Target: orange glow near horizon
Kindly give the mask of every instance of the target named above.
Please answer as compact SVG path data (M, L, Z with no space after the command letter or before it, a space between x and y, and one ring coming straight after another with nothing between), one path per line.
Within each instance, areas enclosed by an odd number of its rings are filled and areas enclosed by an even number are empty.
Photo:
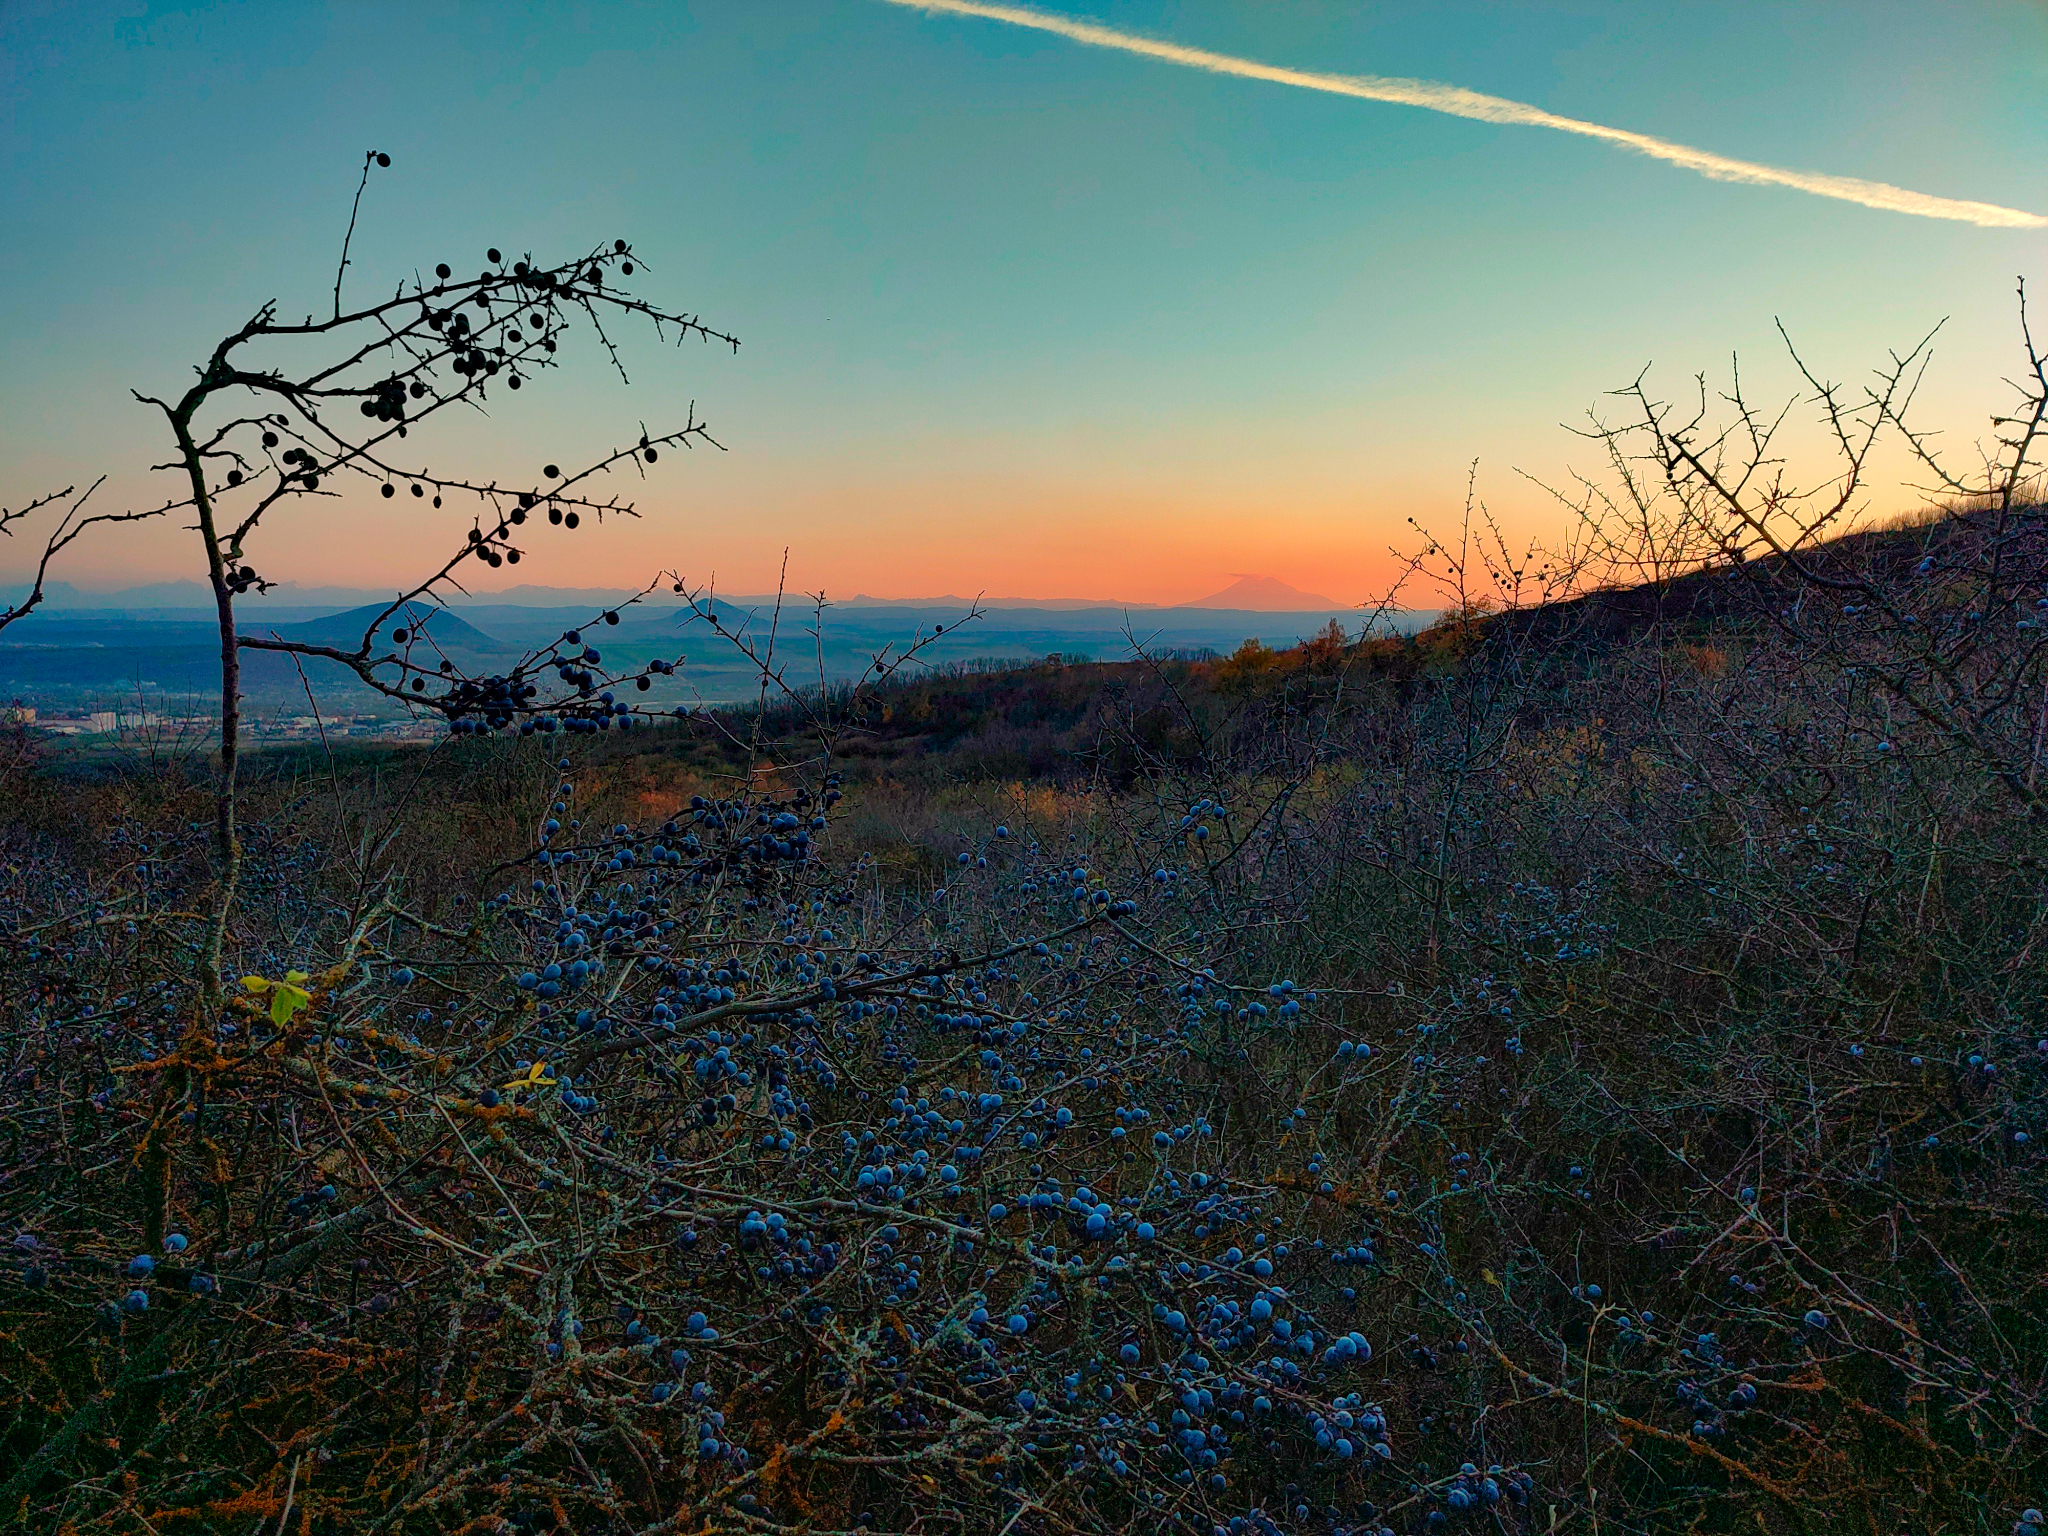
M1285 486L1218 472L1206 486L1144 487L1129 473L1104 472L1098 485L1063 483L1035 469L977 472L957 465L927 472L782 475L730 459L686 459L639 490L639 517L610 517L572 532L536 521L521 530L522 563L480 572L463 586L476 597L522 585L633 589L670 573L732 595L824 592L829 598L1086 600L1166 606L1203 600L1243 576L1271 577L1341 607L1371 606L1386 598L1408 554L1427 542L1419 529L1454 538L1463 508L1464 477L1441 463L1435 487L1406 476L1373 493L1351 489L1329 468ZM291 502L248 548L249 561L270 581L308 588L395 589L418 582L465 537L473 510L456 499L436 513L415 500L346 493L333 500ZM97 530L57 579L101 591L200 576L192 533L161 522ZM1479 488L1515 552L1534 539L1554 547L1566 537L1571 515L1521 475L1482 469ZM1899 464L1888 464L1865 511L1878 517L1917 504ZM1408 606L1434 606L1433 593L1404 592Z
M645 584L666 570L734 594L773 592L786 571L787 590L839 597L1081 599L1166 605L1202 599L1246 575L1271 577L1348 607L1382 596L1399 567L1387 547L1391 528L1407 534L1406 511L1369 507L1358 496L1277 494L1251 502L1227 491L1208 496L984 483L854 487L795 496L744 495L712 510L673 484L642 498L639 518L613 518L572 531L529 523L520 542L526 559L463 584L478 595L521 585L622 588ZM249 560L270 580L305 587L387 588L425 575L433 552L453 548L470 522L458 505L423 515L409 503L356 497L322 506L320 523L282 523L249 545ZM162 524L105 530L67 573L77 586L106 590L195 576L193 535ZM410 567L396 553L409 548L421 554Z

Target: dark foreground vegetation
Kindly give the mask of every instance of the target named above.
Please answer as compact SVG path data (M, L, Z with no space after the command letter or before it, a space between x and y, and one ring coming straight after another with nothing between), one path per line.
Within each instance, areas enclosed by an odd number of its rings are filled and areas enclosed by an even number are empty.
M1420 637L1197 662L1031 669L887 687L831 762L743 717L559 746L517 738L425 751L267 759L252 774L234 969L272 983L197 1021L189 987L210 881L210 780L172 765L82 775L23 750L9 771L5 982L8 1272L0 1305L7 1518L65 1530L959 1530L1522 1528L2001 1529L2040 1497L2043 1331L2043 824L2029 812L2041 682L1974 727L1994 762L1864 682L1853 647L1893 643L1832 600L1782 628L1786 573L1744 568L1673 586L1678 620L1646 622L1638 594L1534 616L1452 619ZM2035 561L2048 529L2034 511L1896 531L1877 544L1919 626L2025 656L2033 606L1981 614L1970 572L1994 535Z
M2048 529L2031 466L2048 376L2031 347L1986 478L1965 486L1923 455L1946 510L1886 531L1826 542L1859 507L1871 445L1898 437L1915 362L1850 401L1813 391L1841 460L1819 495L1794 494L1764 418L1730 401L1718 421L1631 395L1573 549L1512 558L1477 515L1412 573L1448 617L1412 639L1334 635L1296 651L911 678L825 695L770 673L754 709L628 730L631 678L580 638L473 678L402 647L329 649L452 727L435 748L234 759L241 541L274 498L368 471L421 498L472 494L485 508L461 561L509 561L515 523L620 507L393 471L392 427L545 357L565 316L633 270L624 242L549 268L403 291L364 316L402 341L297 384L236 366L230 341L167 409L223 614L225 757L92 766L14 741L0 786L0 1523L71 1533L2039 1531L2048 1389ZM195 435L207 391L274 392L276 411ZM230 549L215 498L259 502ZM320 436L359 397L370 438ZM252 439L230 482L205 445Z

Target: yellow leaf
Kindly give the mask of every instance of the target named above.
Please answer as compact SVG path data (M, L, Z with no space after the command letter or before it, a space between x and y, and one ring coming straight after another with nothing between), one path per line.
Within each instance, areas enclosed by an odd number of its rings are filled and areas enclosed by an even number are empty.
M273 984L270 1013L274 1023L281 1027L287 1024L295 1013L311 1003L310 994L302 988L287 982Z
M266 992L272 993L270 1012L274 1023L281 1027L286 1024L295 1013L311 1003L311 996L302 984L309 979L305 972L291 971L284 982L275 982L260 976L253 975L242 978L242 985L249 992L260 994Z
M1487 1285L1499 1288L1500 1282L1489 1268L1482 1268L1480 1273L1482 1279Z
M523 1075L503 1085L503 1092L515 1093L528 1088L554 1086L556 1082L554 1078L547 1076L547 1064L544 1059L533 1063Z

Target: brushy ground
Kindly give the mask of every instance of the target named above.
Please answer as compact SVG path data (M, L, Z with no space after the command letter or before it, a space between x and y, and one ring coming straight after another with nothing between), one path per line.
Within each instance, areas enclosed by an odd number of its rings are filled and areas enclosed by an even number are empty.
M890 685L824 756L796 712L617 736L269 760L247 789L249 866L231 937L235 972L269 984L202 1018L191 985L212 873L203 762L75 772L14 742L4 795L0 1522L82 1532L1183 1532L2007 1530L2048 1492L2041 1407L2048 1364L2044 827L2029 798L2043 702L2030 611L1951 578L2013 532L1956 519L1890 531L1875 554L1889 608L1752 569L1599 603L1448 620L1422 636L1154 666L1056 667ZM1927 635L1965 691L1917 714L1871 677Z

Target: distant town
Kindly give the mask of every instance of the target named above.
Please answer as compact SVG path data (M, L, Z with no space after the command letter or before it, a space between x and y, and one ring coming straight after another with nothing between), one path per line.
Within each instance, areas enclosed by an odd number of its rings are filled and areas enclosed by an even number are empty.
M0 710L0 722L46 736L74 738L97 745L143 745L198 740L213 734L218 720L210 709L199 707L177 712L133 708L111 707L56 713L17 701ZM345 739L361 741L429 740L441 734L433 720L369 714L335 715L294 714L244 717L242 732L257 741L281 742Z

